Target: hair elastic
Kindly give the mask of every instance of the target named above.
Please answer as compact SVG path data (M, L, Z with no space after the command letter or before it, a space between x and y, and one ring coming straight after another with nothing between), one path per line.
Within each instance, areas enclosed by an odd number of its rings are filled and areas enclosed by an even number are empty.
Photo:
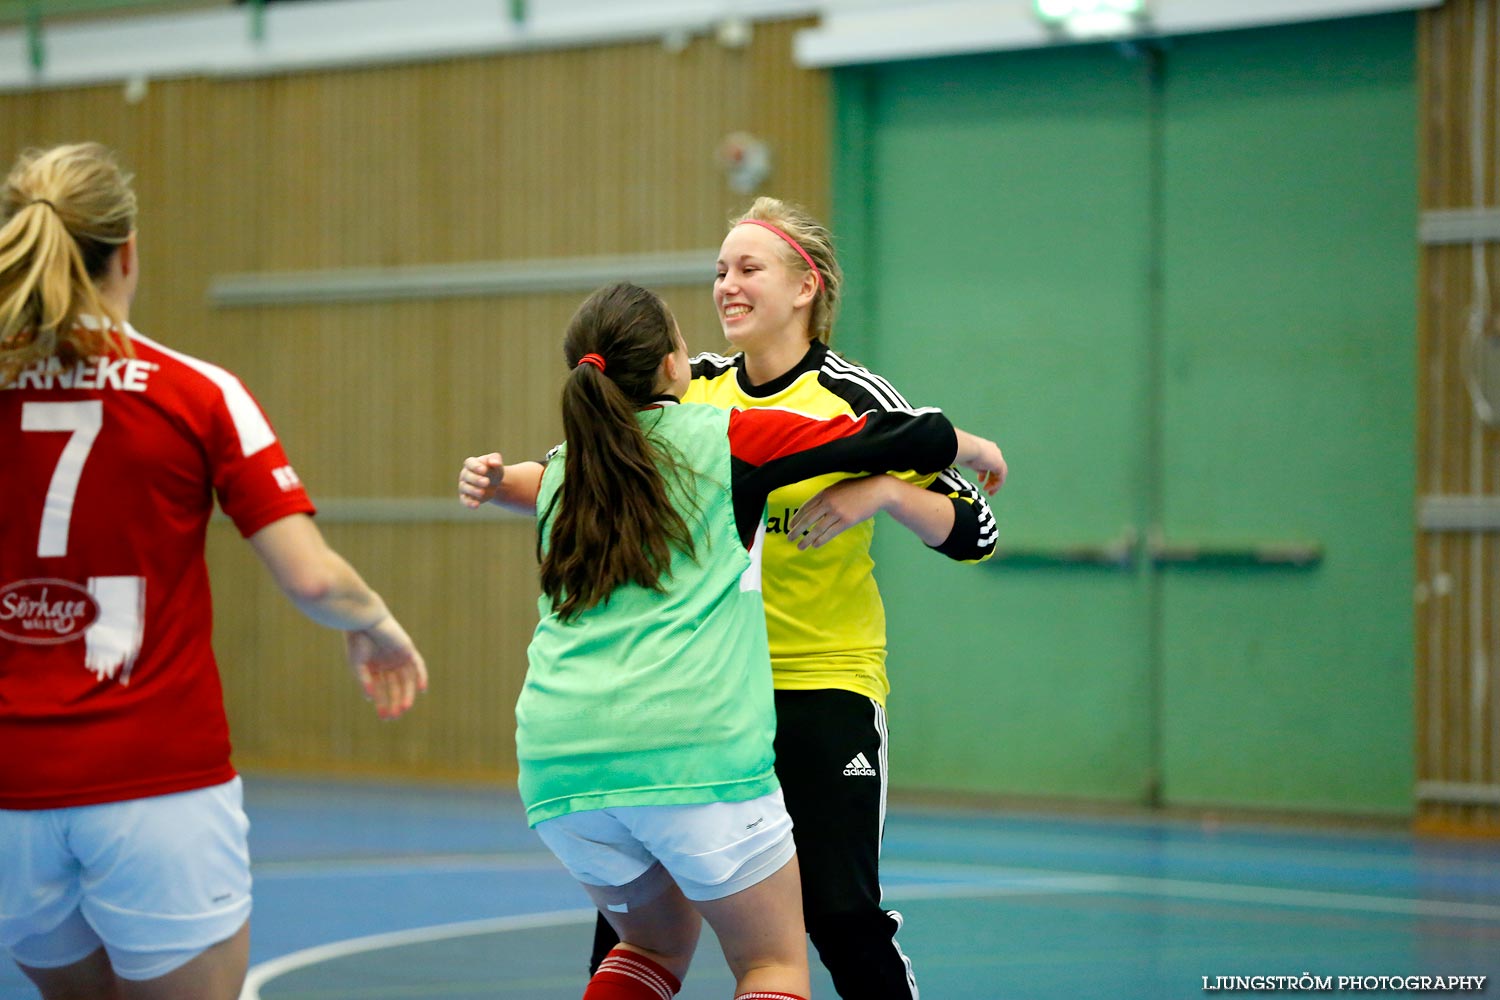
M580 358L576 364L575 368L586 364L595 366L601 373L605 371L605 361L603 357L596 353L587 353Z
M736 225L750 224L759 226L768 230L777 235L796 251L808 265L815 277L820 291L826 291L823 276L813 259L801 245L790 235L778 227L768 222L756 219L744 219Z
M51 209L55 214L59 214L57 207L53 202L48 199L42 198L37 198L26 203L24 207L28 207L39 204L44 205Z

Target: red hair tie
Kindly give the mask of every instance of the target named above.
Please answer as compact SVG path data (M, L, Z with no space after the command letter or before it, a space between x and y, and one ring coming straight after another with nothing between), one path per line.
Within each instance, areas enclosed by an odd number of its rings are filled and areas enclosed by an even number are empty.
M786 242L805 261L815 277L820 291L826 291L823 277L818 267L808 252L789 234L771 223L756 219L745 219L736 225L750 224L759 226L770 231Z
M595 366L601 373L605 371L605 361L603 357L596 353L587 353L580 358L574 368L587 364Z

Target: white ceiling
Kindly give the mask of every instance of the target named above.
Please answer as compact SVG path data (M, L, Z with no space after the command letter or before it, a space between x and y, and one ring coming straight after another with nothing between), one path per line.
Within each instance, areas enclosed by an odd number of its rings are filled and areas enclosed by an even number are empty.
M125 81L139 94L141 81L184 76L252 75L348 65L368 65L527 49L573 47L656 39L675 51L696 35L712 37L729 46L741 44L755 21L817 16L819 25L798 33L794 54L801 65L817 67L1049 45L1057 41L1035 20L1031 0L587 0L526 0L524 20L514 21L508 0L314 0L293 4L267 3L258 36L250 5L45 23L40 41L45 60L39 73L31 63L31 39L20 26L0 30L0 90L19 90ZM1442 0L1148 0L1153 32L1175 34L1437 6Z

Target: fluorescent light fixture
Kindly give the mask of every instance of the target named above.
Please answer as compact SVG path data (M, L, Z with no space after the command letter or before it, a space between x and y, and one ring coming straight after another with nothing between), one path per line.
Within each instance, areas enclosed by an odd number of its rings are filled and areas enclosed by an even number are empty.
M1146 19L1145 0L1034 0L1035 15L1050 29L1076 39L1115 37L1130 35L1142 29Z
M821 15L819 26L803 29L796 34L795 53L799 66L826 67L880 63L888 61L1031 49L1074 40L1043 13L1060 15L1077 7L1080 0L819 0ZM1445 0L1147 0L1132 33L1164 37L1439 7ZM0 71L4 66L4 50L0 47ZM97 59L98 47L89 52Z
M1037 13L1044 21L1053 22L1060 21L1072 15L1075 9L1075 0L1036 0L1035 6Z

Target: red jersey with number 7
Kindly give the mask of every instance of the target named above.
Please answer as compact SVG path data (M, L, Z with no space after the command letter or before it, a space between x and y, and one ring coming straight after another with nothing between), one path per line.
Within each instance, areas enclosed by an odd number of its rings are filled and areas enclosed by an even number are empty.
M222 783L234 777L221 686L211 645L212 611L204 547L215 497L244 537L285 516L314 510L264 414L238 379L226 370L162 346L126 327L135 355L102 357L65 367L55 358L27 369L0 393L0 647L0 809L42 809L85 805L172 793Z

